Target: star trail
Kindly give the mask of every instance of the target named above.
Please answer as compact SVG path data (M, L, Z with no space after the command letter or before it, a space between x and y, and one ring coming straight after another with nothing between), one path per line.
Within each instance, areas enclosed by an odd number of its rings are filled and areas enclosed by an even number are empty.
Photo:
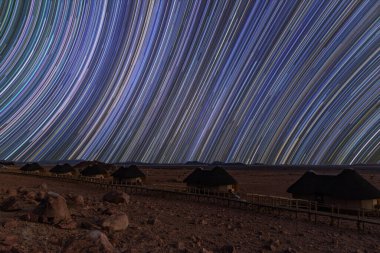
M189 0L183 1L34 1L0 0L0 158L19 161L75 159L98 160L109 162L140 161L145 162L176 163L196 160L206 162L214 161L279 164L328 164L366 163L379 154L380 146L380 0L362 1L218 1Z

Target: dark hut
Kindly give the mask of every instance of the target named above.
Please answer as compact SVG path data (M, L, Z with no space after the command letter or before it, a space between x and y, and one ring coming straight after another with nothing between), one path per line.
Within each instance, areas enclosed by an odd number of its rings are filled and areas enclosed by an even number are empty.
M142 184L145 180L146 176L136 165L132 165L128 167L121 167L112 174L112 176L114 180L120 183L131 183Z
M15 165L14 162L10 161L2 160L0 160L0 165L10 166Z
M37 163L28 163L19 169L21 170L21 171L29 173L41 173L45 172L44 168L42 167Z
M108 173L106 169L100 166L94 165L93 166L89 166L84 169L81 173L82 176L91 177L99 178L103 178L107 177Z
M109 164L98 161L94 160L96 161L83 161L75 165L74 168L75 169L81 170L86 168L90 166L98 166L103 168L107 170L108 171L114 169L115 169L115 165L111 164Z
M327 204L339 205L341 207L347 209L355 209L360 208L373 209L377 203L380 196L380 192L376 187L371 184L353 169L344 169L342 172L336 175L319 175L312 171L307 172L286 190L295 198L305 199Z
M68 164L66 163L62 165L57 165L51 169L50 168L50 173L54 174L67 175L73 175L75 172L74 168Z
M225 170L221 167L217 166L211 170L205 170L202 168L198 168L193 171L190 175L185 178L184 183L186 183L188 187L193 188L197 188L206 189L211 191L224 192L233 192L237 190L237 181Z

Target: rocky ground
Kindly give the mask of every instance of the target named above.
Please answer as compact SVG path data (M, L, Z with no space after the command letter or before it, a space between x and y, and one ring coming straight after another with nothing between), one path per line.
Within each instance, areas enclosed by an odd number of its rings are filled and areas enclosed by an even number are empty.
M259 213L227 208L203 203L194 203L186 201L134 195L129 196L121 192L110 192L93 186L22 176L0 174L0 252L205 252L380 252L380 232L378 227L366 227L365 232L358 232L352 224L341 223L340 228L329 226L328 221L319 220L317 224L308 222L306 218L296 219L289 214L281 214Z

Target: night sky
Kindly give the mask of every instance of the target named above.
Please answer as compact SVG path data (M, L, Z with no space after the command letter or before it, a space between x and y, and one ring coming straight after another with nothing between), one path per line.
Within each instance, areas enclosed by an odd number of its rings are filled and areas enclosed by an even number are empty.
M107 162L139 161L146 162L175 163L195 160L207 162L216 161L279 164L331 164L376 162L380 155L380 1L342 1L205 1L201 0L153 1L32 1L0 0L0 159L24 161L31 160L95 159Z

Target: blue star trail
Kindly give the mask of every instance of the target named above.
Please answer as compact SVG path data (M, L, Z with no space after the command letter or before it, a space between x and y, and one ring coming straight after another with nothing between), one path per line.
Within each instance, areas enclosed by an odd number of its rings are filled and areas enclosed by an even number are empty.
M319 1L105 1L34 1L0 0L0 158L19 161L75 159L99 160L107 162L133 161L171 163L195 160L206 162L216 161L279 164L331 164L364 163L378 158L380 147L380 1Z

